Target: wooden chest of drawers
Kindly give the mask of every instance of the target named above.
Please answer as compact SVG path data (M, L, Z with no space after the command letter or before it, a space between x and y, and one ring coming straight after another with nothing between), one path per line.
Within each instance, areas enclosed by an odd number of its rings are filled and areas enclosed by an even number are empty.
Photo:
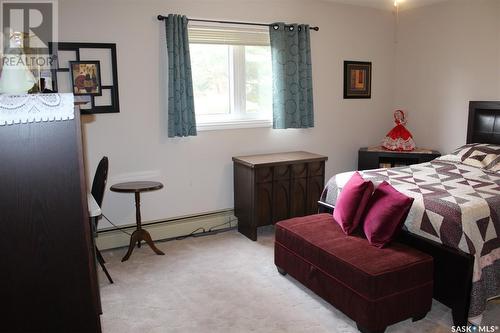
M253 240L257 240L257 227L272 224L284 219L317 213L317 203L324 187L325 167L326 156L305 152L289 152L283 153L233 157L234 169L234 194L235 214L238 219L238 231Z

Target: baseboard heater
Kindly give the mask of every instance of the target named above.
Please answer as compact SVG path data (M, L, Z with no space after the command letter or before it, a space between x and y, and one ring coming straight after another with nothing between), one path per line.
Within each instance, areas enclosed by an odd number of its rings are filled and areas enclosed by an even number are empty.
M166 219L150 221L141 223L142 227L154 226L159 224L181 222L185 222L188 220L203 219L215 217L222 215L227 215L234 214L234 209L224 209L221 210L210 212L188 215ZM101 234L118 231L119 230L126 230L130 229L135 230L137 225L134 223L124 225L118 225L118 227L111 227L99 229L96 233Z
M234 209L225 209L216 211L201 213L158 220L150 221L142 223L142 227L148 230L154 241L165 241L175 239L181 239L185 236L206 235L233 229L237 224L237 219L234 215ZM129 244L130 238L127 234L132 232L137 228L135 223L125 224L101 229L97 231L97 236L96 241L99 248L103 250L125 246Z

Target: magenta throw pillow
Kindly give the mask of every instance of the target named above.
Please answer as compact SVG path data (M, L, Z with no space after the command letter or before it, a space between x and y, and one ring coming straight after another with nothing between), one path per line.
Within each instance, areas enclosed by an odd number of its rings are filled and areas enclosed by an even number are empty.
M334 219L341 227L344 232L349 236L356 229L360 222L374 188L373 182L364 180L357 171L353 175L345 185L338 197L333 214Z
M377 247L382 248L395 238L400 231L410 209L414 199L398 191L384 180L375 190L368 203L364 217L364 231L369 243Z

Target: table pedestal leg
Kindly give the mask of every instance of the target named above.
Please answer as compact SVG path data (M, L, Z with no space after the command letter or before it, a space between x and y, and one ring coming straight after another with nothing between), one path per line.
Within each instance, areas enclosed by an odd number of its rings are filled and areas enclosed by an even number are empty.
M142 226L141 224L142 222L140 208L140 192L135 192L135 196L136 214L136 218L137 230L142 230ZM138 248L140 248L141 242L140 238L138 238L137 243Z
M122 262L128 260L133 251L136 243L140 249L140 244L143 239L146 242L156 254L161 255L165 254L155 246L150 235L146 230L142 229L141 221L140 204L140 192L135 192L136 215L136 219L137 229L132 233L128 250L126 254L122 259Z
M155 246L149 233L149 232L143 229L138 229L132 233L128 250L126 254L122 259L121 261L123 262L129 259L129 258L132 253L136 243L142 241L140 240L144 240L151 248L157 255L164 255L164 253Z

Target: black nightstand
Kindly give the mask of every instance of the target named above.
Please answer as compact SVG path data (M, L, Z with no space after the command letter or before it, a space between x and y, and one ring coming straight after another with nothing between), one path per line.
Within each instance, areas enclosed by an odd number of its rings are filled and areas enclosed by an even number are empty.
M442 155L437 150L417 149L411 152L400 152L384 150L382 147L372 147L368 148L360 148L358 152L358 170L364 170L382 168L388 168L408 165L422 163L430 161Z

